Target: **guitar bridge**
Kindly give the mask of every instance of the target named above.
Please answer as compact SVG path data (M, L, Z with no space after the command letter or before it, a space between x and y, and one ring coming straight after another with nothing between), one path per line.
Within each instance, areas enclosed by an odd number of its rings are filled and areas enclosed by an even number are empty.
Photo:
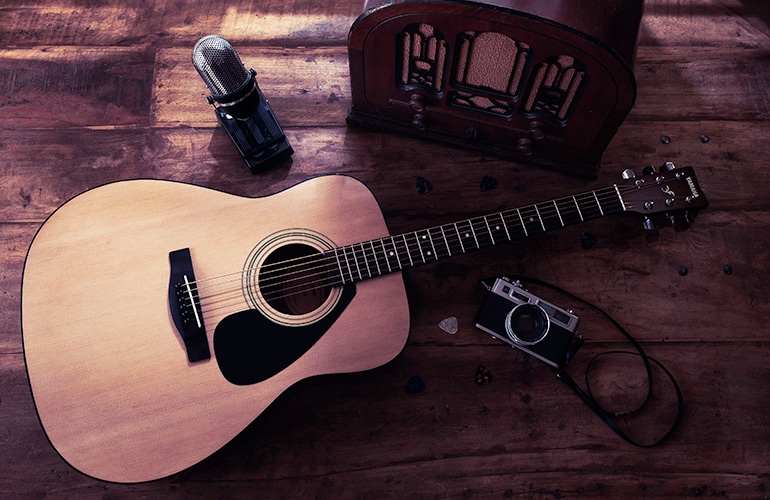
M202 361L211 357L208 341L205 329L196 280L194 275L192 262L189 247L169 252L171 272L168 295L170 312L175 325L184 342L188 361L193 362Z

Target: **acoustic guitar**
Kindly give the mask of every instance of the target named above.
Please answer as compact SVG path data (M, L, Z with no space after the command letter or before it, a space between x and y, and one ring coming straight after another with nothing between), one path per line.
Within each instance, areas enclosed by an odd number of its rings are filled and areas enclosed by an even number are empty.
M376 199L364 185L349 176L333 175L310 179L282 192L263 198L245 198L195 186L163 180L128 180L105 185L76 196L53 213L38 231L26 257L22 289L22 334L27 369L37 411L50 442L69 465L92 477L113 482L142 482L171 475L201 461L229 442L295 382L315 375L361 371L382 365L393 359L406 344L410 322L401 270L607 215L628 212L675 217L679 212L691 215L708 204L692 169L669 166L666 170L628 179L604 188L399 235L390 235Z

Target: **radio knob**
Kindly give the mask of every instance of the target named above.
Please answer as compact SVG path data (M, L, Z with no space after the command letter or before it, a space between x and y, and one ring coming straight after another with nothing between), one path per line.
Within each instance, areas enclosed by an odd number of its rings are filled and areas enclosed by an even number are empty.
M422 113L425 109L424 98L418 94L414 94L410 96L410 100L409 102L410 106L414 111L418 113Z
M523 137L519 139L517 146L517 151L521 154L528 156L532 155L533 151L532 149L534 142L531 138L527 137Z
M427 128L425 124L425 116L422 114L418 113L414 115L412 122L412 126L416 129L420 131L424 131Z
M544 123L539 121L532 121L530 124L529 131L532 138L536 141L540 141L546 138L548 126Z

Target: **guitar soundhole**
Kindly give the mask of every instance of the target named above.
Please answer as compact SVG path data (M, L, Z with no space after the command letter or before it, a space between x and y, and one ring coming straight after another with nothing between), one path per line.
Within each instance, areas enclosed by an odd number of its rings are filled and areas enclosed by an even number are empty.
M258 276L258 282L262 295L269 306L283 314L295 316L306 315L322 307L330 295L332 289L328 284L328 278L322 257L318 250L307 245L296 243L285 245L274 250L262 263Z

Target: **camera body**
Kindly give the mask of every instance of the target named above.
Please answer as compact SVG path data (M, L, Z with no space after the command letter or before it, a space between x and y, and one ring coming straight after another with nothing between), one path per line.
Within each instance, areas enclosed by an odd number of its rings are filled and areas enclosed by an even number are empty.
M505 278L500 278L495 281L478 312L474 322L478 328L496 338L511 345L559 370L565 366L582 343L582 338L577 332L579 318L570 311L558 307L528 292L518 281L512 282Z

